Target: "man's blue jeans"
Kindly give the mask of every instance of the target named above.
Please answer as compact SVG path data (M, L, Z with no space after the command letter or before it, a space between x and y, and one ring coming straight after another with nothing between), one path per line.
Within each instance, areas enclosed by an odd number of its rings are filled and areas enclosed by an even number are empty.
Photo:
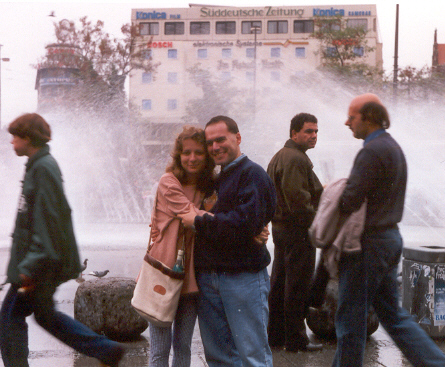
M211 367L272 367L272 354L268 342L267 334L268 314L268 296L270 289L269 275L266 268L256 273L201 272L196 275L201 293L198 311L198 319L207 363Z
M113 364L117 355L122 348L120 344L94 332L88 327L64 314L59 312L54 309L53 295L56 287L46 286L37 289L31 294L22 295L17 292L18 286L12 284L3 302L0 314L0 344L3 362L5 367L28 367L28 327L25 318L33 313L38 324L58 339L78 351L88 356L96 358L108 365Z
M368 309L372 304L382 325L402 352L413 365L419 367L436 367L445 366L445 356L427 334L414 320L408 312L399 306L398 299L397 269L401 256L403 244L398 228L392 228L381 230L365 230L361 240L362 250L361 254L343 255L339 265L339 298L336 318L337 350L332 367L362 367L366 342L366 321Z

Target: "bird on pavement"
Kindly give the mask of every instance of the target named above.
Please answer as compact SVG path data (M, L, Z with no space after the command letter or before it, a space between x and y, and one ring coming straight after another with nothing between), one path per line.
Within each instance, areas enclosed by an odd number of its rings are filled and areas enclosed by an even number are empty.
M87 267L87 265L88 259L86 258L83 263L83 265L81 265L81 278L83 274L83 273Z
M104 277L109 271L110 270L107 270L103 271L94 271L89 273L89 275L92 275L97 277L100 278Z

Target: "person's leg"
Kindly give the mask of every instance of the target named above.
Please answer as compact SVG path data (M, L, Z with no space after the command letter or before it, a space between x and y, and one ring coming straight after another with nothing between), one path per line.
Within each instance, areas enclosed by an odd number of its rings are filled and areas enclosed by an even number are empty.
M399 307L398 298L397 268L401 253L402 245L402 241L400 235L397 230L390 230L375 239L375 245L368 252L371 259L383 259L383 264L376 268L377 272L383 270L387 263L390 269L381 281L373 299L373 305L376 312L382 325L403 353L414 366L419 367L423 366L434 367L445 366L445 356L434 342L420 326L416 323L411 315L405 310Z
M337 339L337 348L332 367L358 367L362 366L366 341L367 315L367 280L364 271L363 253L351 255L343 255L339 264L338 303L335 322Z
M29 367L28 360L27 360L29 351L28 346L28 327L26 321L26 317L32 313L32 306L29 297L16 293L19 287L11 284L7 294L4 299L0 313L0 345L3 363L5 367Z
M226 316L229 323L234 342L241 358L243 367L272 367L272 354L269 345L267 335L268 309L268 296L270 288L269 277L266 269L256 273L248 273L230 274L224 273L220 275L220 292Z
M285 322L285 331L286 335L285 346L287 351L293 351L304 350L309 342L306 330L305 320L308 310L309 289L315 268L315 248L311 245L308 234L308 230L304 228L295 227L289 231L286 243L285 256L285 267L286 271L285 294L284 304Z
M220 287L219 274L213 272L208 273L201 273L197 274L197 279L200 291L200 297L198 309L198 319L206 360L210 367L241 367L243 366L234 342L232 334L230 330L220 292Z
M117 362L121 359L124 353L124 347L119 343L109 340L106 336L97 334L85 325L62 313L55 310L53 299L53 295L56 288L46 285L36 289L33 293L34 310L34 315L37 323L55 337L77 351L88 356L95 358L107 365L112 366L117 366Z
M172 327L159 327L154 325L150 323L149 326L150 343L149 358L149 367L169 367L169 357L172 341Z
M285 329L284 306L284 297L286 276L285 261L285 245L283 242L284 233L273 228L272 227L272 232L274 244L274 257L271 274L270 281L271 288L269 298L269 316L268 331L269 345L272 347L283 347L285 343Z
M188 295L181 296L173 327L173 356L172 367L189 367L191 362L191 346L193 334L197 316L197 311L199 296L197 293Z

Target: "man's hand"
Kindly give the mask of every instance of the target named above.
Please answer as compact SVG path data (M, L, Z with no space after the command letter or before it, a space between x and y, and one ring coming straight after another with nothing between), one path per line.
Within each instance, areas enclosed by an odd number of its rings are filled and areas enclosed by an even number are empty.
M24 294L32 292L35 288L36 286L33 279L24 274L19 274L19 276L21 280L21 286L18 290L18 293Z
M254 236L254 241L259 245L263 245L267 243L268 237L269 237L270 233L268 229L268 225L266 225L263 229L261 233L255 237Z
M194 220L197 215L197 214L193 206L190 206L190 210L188 213L182 214L178 214L178 217L182 219L182 222L185 227L193 227L194 225Z

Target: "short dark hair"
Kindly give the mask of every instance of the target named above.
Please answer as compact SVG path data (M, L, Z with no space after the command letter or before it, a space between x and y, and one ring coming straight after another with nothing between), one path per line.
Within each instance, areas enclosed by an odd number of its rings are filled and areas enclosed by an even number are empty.
M319 124L317 119L314 115L307 113L299 113L293 117L291 121L289 134L292 139L292 132L294 129L297 133L298 132L303 128L305 122L311 122Z
M29 137L31 144L35 147L42 147L51 140L51 129L49 125L43 117L36 113L28 113L20 116L10 123L8 127L8 132L13 135L18 136L21 138Z
M225 123L227 127L229 132L236 134L240 131L239 130L237 123L231 118L226 116L220 115L214 117L205 125L205 129L206 128L211 125L215 124L219 122L223 122Z
M362 121L368 121L372 123L380 126L381 128L386 129L390 127L390 122L389 115L386 108L382 104L374 102L367 102L360 108L359 112L362 116Z

